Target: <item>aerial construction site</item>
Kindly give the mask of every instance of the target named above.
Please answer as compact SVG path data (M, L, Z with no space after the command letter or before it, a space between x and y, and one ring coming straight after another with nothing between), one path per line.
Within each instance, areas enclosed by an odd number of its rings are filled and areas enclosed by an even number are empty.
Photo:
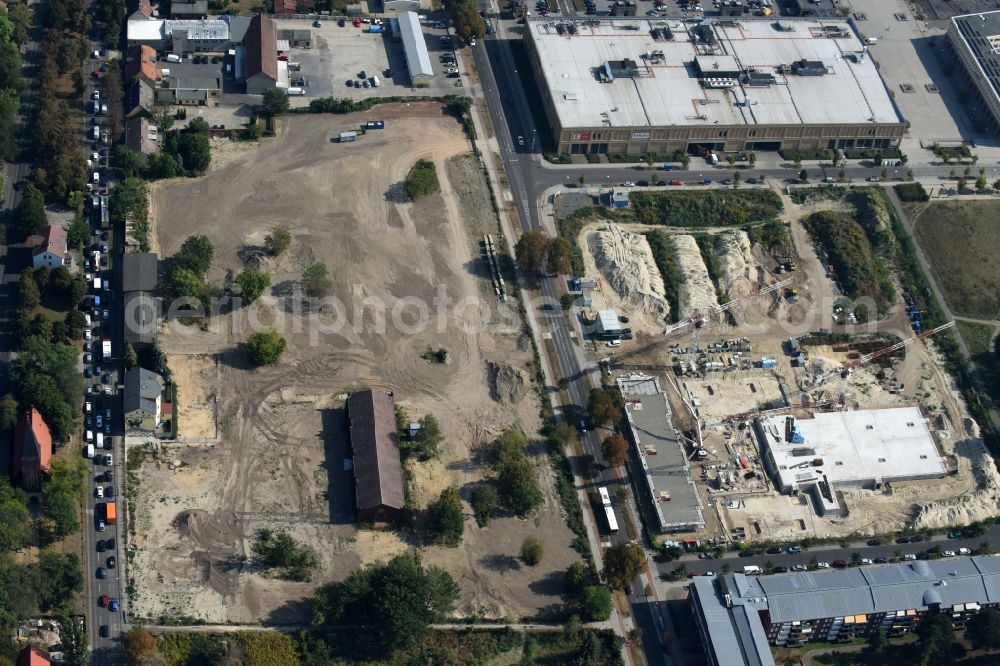
M858 269L811 222L816 215L835 215L863 227L871 215L887 215L878 188L861 188L843 196L793 196L773 185L736 193L770 205L768 213L738 228L691 223L681 215L672 215L669 197L689 194L665 191L642 193L625 212L578 211L559 226L573 231L585 273L578 281L577 320L592 362L601 366L605 383L623 393L630 439L639 466L633 471L647 525L670 539L693 544L728 544L886 534L901 530L964 525L988 516L996 507L1000 489L995 467L932 340L952 334L953 321L924 327L919 310L888 267L879 294L865 293L853 280Z

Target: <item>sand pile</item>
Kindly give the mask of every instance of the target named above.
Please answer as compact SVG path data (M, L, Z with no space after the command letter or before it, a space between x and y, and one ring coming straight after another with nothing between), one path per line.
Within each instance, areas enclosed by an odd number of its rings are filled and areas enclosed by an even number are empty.
M721 234L717 238L716 244L721 266L720 289L732 299L738 298L752 292L756 287L757 269L754 263L750 241L745 231L738 230Z
M979 436L978 427L971 419L966 422L966 432L972 436L958 443L955 447L955 456L960 457L967 457L971 463L976 482L975 490L957 497L917 505L917 512L912 526L917 529L942 528L957 525L963 525L993 517L1000 511L1000 477L994 461Z
M616 225L609 225L588 234L587 243L598 268L626 305L635 312L641 312L662 320L666 319L670 309L666 299L664 285L645 236L626 232Z
M526 393L527 383L524 372L505 363L498 363L491 361L487 361L487 370L489 382L490 395L493 400L507 406L513 406L518 404Z
M709 275L696 241L691 235L676 235L672 237L678 261L686 282L680 290L681 318L686 318L696 312L718 307L715 287Z

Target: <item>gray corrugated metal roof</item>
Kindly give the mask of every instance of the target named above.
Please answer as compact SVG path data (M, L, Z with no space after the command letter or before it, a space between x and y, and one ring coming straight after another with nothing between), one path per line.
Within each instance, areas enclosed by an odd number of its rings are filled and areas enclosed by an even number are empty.
M982 578L988 601L991 602L1000 602L1000 575L984 575Z
M1000 557L986 557L979 556L975 557L969 558L973 563L978 571L983 574L1000 574Z
M423 34L418 15L410 10L398 15L401 37L403 42L405 57L411 78L415 80L432 77L433 71Z
M768 607L772 621L779 622L841 616L850 614L869 613L876 611L870 591L866 588L842 588L821 590L805 594L801 592L768 596Z
M693 581L700 610L710 637L709 643L714 655L716 663L737 666L771 666L775 664L759 617L755 611L744 606L738 605L731 608L727 608L716 586L716 577L695 577ZM731 587L734 577L726 577Z

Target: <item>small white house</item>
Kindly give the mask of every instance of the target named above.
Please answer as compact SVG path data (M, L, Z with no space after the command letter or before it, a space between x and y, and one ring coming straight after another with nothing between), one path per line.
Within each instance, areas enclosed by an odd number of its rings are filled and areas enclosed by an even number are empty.
M34 268L48 267L53 268L70 264L67 242L67 235L64 229L50 225L45 228L42 233L29 238L29 242L32 247L32 262Z

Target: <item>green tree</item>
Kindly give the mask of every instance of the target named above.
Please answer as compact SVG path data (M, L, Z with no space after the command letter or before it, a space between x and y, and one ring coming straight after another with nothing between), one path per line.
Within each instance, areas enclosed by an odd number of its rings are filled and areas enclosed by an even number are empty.
M158 657L158 649L156 639L145 629L132 628L123 638L124 650L129 663L142 666L153 663Z
M277 88L271 88L265 92L260 109L261 114L267 117L275 117L288 111L289 107L289 102L287 94L283 89Z
M546 259L546 265L548 273L556 275L570 273L572 269L573 247L567 239L558 237L551 240L548 245Z
M362 637L373 648L386 652L398 649L404 650L418 643L427 635L430 623L441 621L451 613L459 594L459 588L447 572L437 567L423 568L418 559L407 555L399 555L384 563L375 563L354 571L344 582L330 584L320 589L314 599L314 623L322 625L346 622L365 626L366 630Z
M982 176L978 176L975 182L975 187L977 191L981 191L987 189L987 179Z
M59 629L59 636L64 656L64 662L70 666L87 666L90 662L89 645L87 633L84 627L82 618L73 617L67 614L61 616L58 621Z
M265 246L270 253L275 256L279 256L285 252L290 246L292 238L288 228L284 226L274 226L265 239Z
M264 272L249 269L245 269L238 274L234 280L235 284L239 287L239 292L242 299L247 305L257 300L264 292L271 283L271 279L270 275Z
M19 413L19 407L16 399L9 392L0 399L0 431L5 431L12 430L16 424Z
M285 531L275 531L265 528L257 531L251 544L251 551L259 564L270 569L277 569L282 580L305 581L309 580L311 570L316 566L316 558L309 549L295 541L295 539Z
M444 439L439 422L433 414L429 414L419 421L421 426L407 452L415 454L419 460L426 461L437 456L440 446Z
M257 366L268 365L276 363L286 348L286 341L274 329L253 333L248 340L248 351L251 361Z
M187 238L173 258L175 265L189 270L198 276L203 277L210 267L214 258L214 247L205 235L192 235Z
M13 218L15 232L22 238L29 236L38 232L46 225L47 221L44 205L44 195L34 184L30 183L24 187L21 201L15 211Z
M428 531L436 544L454 547L461 543L464 533L464 518L459 493L456 487L452 486L443 490L438 499L429 505L427 520Z
M122 171L126 178L136 177L147 163L144 155L124 145L120 144L115 147L114 159L115 163Z
M529 442L527 436L516 426L512 425L506 429L494 440L489 453L493 463L499 465L515 459L523 458Z
M975 649L993 649L1000 648L1000 611L995 608L985 608L968 620L966 628L966 637L970 639Z
M588 414L595 424L604 425L616 423L621 417L624 406L624 399L621 393L613 389L596 387L591 389L588 400Z
M67 244L70 249L80 249L88 240L91 234L91 230L86 220L82 214L77 213L66 228L67 236Z
M628 444L625 438L620 434L616 433L606 438L601 444L602 455L606 463L611 467L620 467L624 465L627 459L628 451Z
M332 282L327 275L327 268L323 263L315 262L306 268L303 274L303 284L306 294L311 297L319 298L327 295L332 286Z
M544 548L542 543L536 536L530 535L522 540L521 551L521 559L530 566L536 566L540 563L544 553Z
M918 638L918 644L923 664L943 664L949 661L948 657L953 640L952 623L949 617L942 613L929 613L918 627L916 631Z
M19 548L25 544L30 535L31 518L26 505L26 497L23 492L14 488L6 478L1 478L0 483L0 551L9 551Z
M644 552L641 546L633 542L624 542L610 547L605 550L603 577L613 589L623 589L627 584L638 576L646 568L646 561Z
M498 501L498 495L496 487L492 483L484 482L473 489L471 495L471 505L477 522L481 527L485 527L490 523L493 511L497 505Z
M38 306L41 302L41 294L33 273L32 269L25 269L20 276L18 284L18 306L23 309L30 310Z
M23 45L27 42L28 34L28 28L33 24L33 15L31 11L25 3L11 3L7 5L8 11L8 15L12 22L14 29L11 38L17 45Z
M888 644L885 633L881 629L877 629L870 634L866 642L865 654L868 659L874 662L880 662L884 659Z
M548 249L551 238L541 231L531 230L524 233L518 240L515 246L515 257L517 262L524 270L534 272L541 271Z
M498 475L497 482L499 495L504 504L517 515L525 517L542 504L544 499L537 480L535 466L526 458L520 457L501 464L497 470Z
M587 566L582 561L574 561L567 569L565 576L565 584L568 591L574 593L581 593L589 578Z
M15 159L17 152L18 141L16 119L16 115L18 107L18 100L12 91L0 92L0 159L11 161ZM4 195L0 193L0 200Z
M54 458L51 462L50 478L43 488L43 494L45 515L54 521L57 535L61 537L76 533L81 527L78 515L78 508L87 489L86 469L81 460L77 459Z
M76 553L59 554L47 551L41 551L37 567L39 573L38 580L39 607L44 612L66 608L71 604L75 595L83 590L83 578L81 562Z
M202 278L194 272L187 268L180 266L174 266L169 273L167 277L166 284L167 290L174 296L192 298L197 300L204 301L208 294L208 287Z
M802 169L799 174L799 178L800 182L806 182L808 179L808 175L806 170Z
M584 620L590 622L599 622L604 621L610 618L613 607L613 603L611 591L605 586L601 585L584 587L581 597L581 615Z

